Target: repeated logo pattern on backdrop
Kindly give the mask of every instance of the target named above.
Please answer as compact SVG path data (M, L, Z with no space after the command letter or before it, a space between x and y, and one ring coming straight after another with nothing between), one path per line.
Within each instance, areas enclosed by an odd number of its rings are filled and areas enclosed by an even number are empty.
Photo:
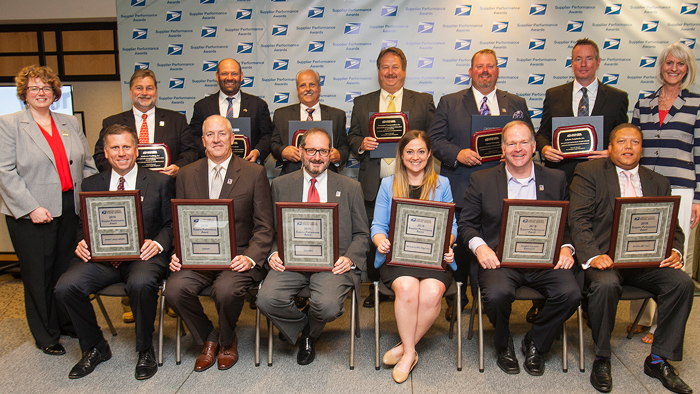
M656 90L654 70L660 50L678 40L694 50L700 26L697 3L658 0L609 2L597 0L585 2L566 0L530 4L515 0L486 2L395 0L320 1L282 0L133 0L117 2L123 106L129 108L128 79L135 68L153 69L159 80L159 105L183 112L190 119L194 101L218 90L214 75L219 59L235 57L241 64L244 74L243 89L266 100L272 110L296 101L294 76L299 69L311 67L323 76L322 102L350 112L354 97L377 89L376 55L384 47L400 46L408 57L406 88L433 93L437 105L441 96L468 87L471 83L468 73L471 55L482 47L497 50L500 72L499 87L527 99L536 127L542 112L542 102L546 89L572 80L570 50L577 38L588 37L599 43L602 59L598 77L604 83L614 85L630 93L630 111L638 97Z

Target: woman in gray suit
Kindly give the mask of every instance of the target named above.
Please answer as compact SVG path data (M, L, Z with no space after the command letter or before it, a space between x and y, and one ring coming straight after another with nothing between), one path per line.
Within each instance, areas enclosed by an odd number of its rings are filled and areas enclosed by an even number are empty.
M50 105L61 97L61 82L50 68L33 65L23 68L15 78L18 96L26 105L24 110L0 117L0 194L2 198L1 212L6 215L7 225L14 248L19 260L25 293L25 307L29 327L38 348L48 355L62 355L66 351L59 342L60 333L73 333L72 325L68 317L57 304L54 297L54 287L58 279L67 269L77 243L76 228L78 224L79 201L82 179L97 172L84 135L75 117L51 112Z

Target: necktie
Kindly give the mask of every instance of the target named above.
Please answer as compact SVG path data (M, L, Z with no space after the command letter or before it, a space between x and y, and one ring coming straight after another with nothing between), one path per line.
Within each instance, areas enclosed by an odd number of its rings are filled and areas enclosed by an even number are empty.
M125 179L124 177L120 177L118 183L117 190L120 191L124 191L125 189Z
M582 96L582 97L579 103L578 110L578 116L589 116L589 99L587 93L587 88L583 87L581 88Z
M318 191L315 186L316 182L317 182L316 178L312 178L310 186L308 191L307 202L319 203L320 201L320 197Z
M387 112L396 112L396 108L394 100L395 99L395 95L389 95L389 102L387 106Z
M220 194L223 183L223 179L221 174L222 166L217 164L214 169L214 176L211 184L210 199L218 199Z
M313 121L313 117L312 115L315 110L314 108L308 108L306 109L307 115L306 121Z
M625 176L626 180L624 190L624 197L637 197L637 195L633 183L632 185L631 176L632 176L631 172L627 171L628 170L623 170L622 172Z
M228 102L228 106L226 114L226 118L232 119L233 117L234 119L233 112L233 98L231 97L227 97L226 99Z
M487 97L484 97L481 103L480 108L480 115L490 116L491 114L490 110L487 104Z
M148 115L146 114L142 114L142 122L139 134L139 144L148 144L150 140L149 135L147 119Z

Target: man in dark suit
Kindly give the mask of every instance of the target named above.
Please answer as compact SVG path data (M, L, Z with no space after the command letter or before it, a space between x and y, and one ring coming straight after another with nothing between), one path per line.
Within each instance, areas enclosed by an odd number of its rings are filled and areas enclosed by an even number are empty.
M217 68L216 79L220 88L219 92L206 97L196 102L190 124L196 140L202 137L203 122L211 115L221 115L228 118L249 117L251 124L251 152L245 159L252 162L264 163L270 152L271 126L269 109L267 103L259 97L242 92L240 88L243 77L243 73L238 62L233 59L228 58L220 61ZM205 147L202 143L199 147L199 158L205 157Z
M472 115L508 115L525 121L531 125L530 115L525 99L495 88L499 73L496 52L490 49L482 49L472 56L469 72L472 83L472 87L442 97L432 121L429 131L435 157L441 161L440 174L449 178L456 205L456 212L458 216L463 207L463 197L468 185L471 174L477 170L495 167L500 161L481 163L481 157L471 148L472 124ZM466 283L470 268L469 260L471 257L466 250L466 246L458 242L455 252L455 259L459 269L453 273L456 280ZM467 304L466 285L462 290L463 307ZM449 306L445 317L450 320L453 307Z
M346 296L352 287L359 289L361 272L365 265L369 239L369 228L364 208L361 188L358 182L328 170L331 145L328 133L322 128L311 128L304 133L299 149L304 169L273 179L272 186L272 202L307 202L338 203L338 216L344 223L338 227L338 249L340 257L334 263L332 271L312 272L287 271L277 251L277 244L269 258L270 270L258 294L257 306L279 329L281 334L289 342L295 345L301 333L297 358L298 365L307 365L315 359L315 344L325 325L342 315ZM296 306L293 299L307 285L312 289L308 307L301 311Z
M81 239L75 251L80 260L75 259L70 269L61 276L55 288L56 297L65 306L73 323L80 342L82 357L69 373L71 379L81 378L92 372L96 365L111 358L111 351L100 330L90 299L91 294L114 283L125 282L125 290L130 298L130 304L134 314L138 360L135 371L135 379L148 379L158 371L152 341L157 305L159 285L167 272L168 254L172 245L172 220L170 202L174 194L174 182L171 177L136 166L138 136L129 126L112 125L103 132L103 151L112 168L83 180L82 191L140 190L145 240L141 248L140 260L105 263L89 262L91 254L83 237L82 225L78 226L77 239Z
M378 141L369 135L369 125L370 113L383 112L403 112L409 115L409 129L427 130L435 111L432 95L405 89L404 84L406 74L407 60L402 50L396 47L389 47L382 50L377 57L378 78L380 89L355 98L351 118L351 124L347 139L350 151L360 162L360 169L358 179L363 189L367 217L372 221L376 197L379 189L381 178L393 174L393 167L389 167L386 160L375 158L370 158L370 151L378 148ZM371 242L368 254L368 275L370 280L379 280L379 274L373 263L375 252L375 246ZM371 286L370 294L364 302L362 306L369 308L374 306L374 293Z
M137 131L139 143L162 143L168 146L171 156L171 165L165 168L162 172L173 177L177 176L179 168L197 160L196 142L188 125L186 117L178 112L156 107L157 95L157 81L153 71L146 69L139 69L131 76L129 93L133 104L133 109L109 117L103 120L102 129L95 146L94 159L98 169L102 171L110 169L110 165L103 150L103 135L108 127L115 124L125 125Z
M644 362L644 372L648 375L659 379L667 389L677 393L692 393L691 389L681 380L667 359L681 361L683 352L683 345L686 323L692 306L694 287L692 280L681 269L683 265L681 254L684 238L680 225L676 227L672 253L660 263L658 268L637 268L615 269L614 262L607 254L610 242L616 197L638 197L671 196L669 179L638 165L642 152L642 134L637 126L627 123L618 126L612 130L608 147L609 158L585 162L576 167L574 179L570 189L571 195L569 218L572 239L577 251L578 259L585 271L585 284L589 306L588 314L595 346L596 357L591 371L590 382L600 392L610 392L613 386L610 361L611 351L610 339L614 326L617 307L622 291L622 284L638 287L654 294L657 303L658 324L650 354Z
M521 348L525 358L523 365L528 374L538 376L544 374L545 366L543 354L548 352L564 321L570 317L579 305L581 294L571 270L574 263L568 233L564 233L564 242L554 269L523 269L503 268L495 252L499 247L503 204L503 199L567 200L568 194L563 172L548 169L533 163L533 156L536 150L534 131L529 124L523 121L512 121L503 128L503 147L505 162L494 168L473 172L464 199L464 204L459 223L459 235L464 245L468 246L476 256L481 267L478 276L486 312L495 329L494 344L498 352L497 365L508 374L519 374L519 368L508 326L512 303L518 286L528 286L547 296L540 316L533 322L531 330L524 337Z
M172 273L168 280L165 295L169 304L188 326L196 343L204 347L196 360L194 370L200 372L206 370L216 362L220 370L228 369L238 361L237 338L234 330L244 303L244 297L250 286L264 277L265 271L262 267L273 243L273 215L268 178L263 167L246 161L232 154L231 145L233 138L230 122L224 116L212 115L203 124L203 143L207 150L207 157L183 168L176 181L176 198L181 199L233 199L237 249L230 265L230 270L216 271L181 270L180 256L172 255L170 265ZM211 293L216 305L219 319L219 331L215 328L202 309L198 294L207 286L212 286Z
M596 78L596 72L600 64L599 48L595 42L587 38L578 39L572 50L571 67L575 77L574 81L547 89L545 97L542 118L539 130L537 134L537 146L542 155L547 167L561 169L566 173L568 185L572 183L575 167L582 159L564 159L561 152L552 147L552 117L593 116L603 115L604 119L604 142L608 141L611 130L618 125L628 121L627 113L629 104L627 93L611 86L603 84ZM603 158L607 156L607 150L593 152L589 159Z
M304 69L297 74L296 79L297 93L300 103L280 108L274 111L271 144L272 156L282 163L281 175L293 172L301 168L301 158L297 147L289 144L289 121L295 120L308 121L331 120L333 124L333 147L330 154L331 170L337 172L338 167L342 168L348 160L349 150L347 143L346 124L346 116L344 111L336 108L318 103L321 92L320 78L318 73L311 69Z

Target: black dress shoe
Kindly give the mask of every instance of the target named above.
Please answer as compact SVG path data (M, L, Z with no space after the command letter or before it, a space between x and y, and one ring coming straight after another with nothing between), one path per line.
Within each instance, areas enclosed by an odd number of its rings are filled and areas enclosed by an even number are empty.
M536 305L536 301L533 301L533 304L529 311L527 312L526 317L526 322L531 323L533 323L535 320L539 315L539 307L537 303Z
M70 331L66 330L67 331L61 331L61 335L65 336L69 336L69 337L77 339L78 338L78 334L74 331Z
M152 377L158 370L154 349L155 348L151 347L144 351L140 351L138 355L138 361L135 370L135 378L138 380L144 380Z
M308 298L295 296L294 299L295 306L300 310L306 308L308 305Z
M112 356L112 354L108 344L106 343L104 348L100 350L96 347L82 353L82 358L72 369L69 374L69 379L77 379L86 376L92 372L99 363L109 360Z
M523 366L527 373L534 376L542 376L545 370L545 364L543 355L537 350L533 340L531 338L528 332L523 339L521 349L525 357L525 360Z
M373 308L375 305L374 289L371 289L370 294L365 299L363 302L363 307L366 308ZM379 302L391 301L394 297L387 295L379 293Z
M299 344L299 348L297 356L297 363L300 365L307 365L314 361L315 357L315 345L316 339L309 336L303 336L300 340Z
M59 343L58 343L48 346L41 346L37 345L37 348L43 351L43 353L56 356L63 355L66 353L65 348Z
M645 359L644 366L644 370L645 374L651 377L659 379L665 388L675 393L684 394L688 394L693 392L691 388L680 378L672 365L665 360L662 362L656 364L652 364L651 356L649 356Z
M590 381L593 387L597 390L601 392L607 393L611 391L613 387L612 377L611 370L611 364L610 359L606 358L601 359L597 359L593 362L592 369L590 377Z
M509 343L506 348L498 349L497 365L507 374L519 374L520 370L519 365L517 358L515 354L513 342L512 337L509 337Z

